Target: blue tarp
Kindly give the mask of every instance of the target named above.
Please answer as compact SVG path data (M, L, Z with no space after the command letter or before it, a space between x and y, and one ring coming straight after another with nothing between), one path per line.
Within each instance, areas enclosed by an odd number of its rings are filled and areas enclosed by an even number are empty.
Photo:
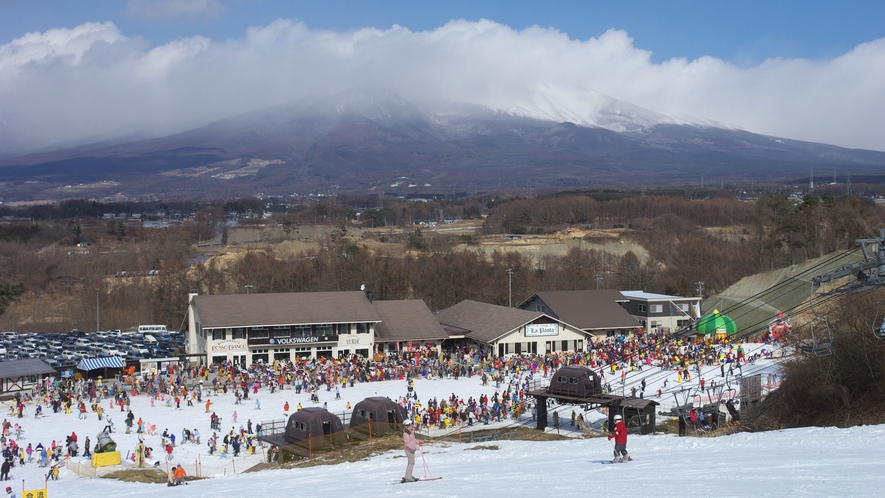
M77 368L81 370L91 370L105 368L121 368L125 365L122 359L119 357L113 356L115 357L85 358L80 361Z

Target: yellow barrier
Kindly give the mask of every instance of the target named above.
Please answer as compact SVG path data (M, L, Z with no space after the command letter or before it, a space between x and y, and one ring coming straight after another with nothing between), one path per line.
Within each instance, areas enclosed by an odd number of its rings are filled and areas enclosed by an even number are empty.
M116 465L121 465L121 455L119 451L113 451L115 452L93 453L91 463L93 467L100 467Z
M48 496L46 488L40 488L42 489L24 490L22 496L25 498L47 498Z

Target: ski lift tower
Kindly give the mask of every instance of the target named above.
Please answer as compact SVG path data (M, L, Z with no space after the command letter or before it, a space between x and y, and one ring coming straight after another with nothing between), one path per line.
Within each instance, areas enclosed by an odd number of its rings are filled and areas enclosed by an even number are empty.
M673 391L673 395L676 403L674 410L678 418L678 434L681 438L686 435L686 422L688 419L692 404L693 394L693 389L689 387L684 387L676 391Z

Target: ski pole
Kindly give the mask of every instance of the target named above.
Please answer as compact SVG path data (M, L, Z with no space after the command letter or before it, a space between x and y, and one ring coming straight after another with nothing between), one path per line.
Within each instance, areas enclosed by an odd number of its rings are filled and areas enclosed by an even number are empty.
M425 473L425 477L433 477L431 472L430 471L425 459L423 450L423 446L419 446L419 447L421 451L422 460L424 468Z

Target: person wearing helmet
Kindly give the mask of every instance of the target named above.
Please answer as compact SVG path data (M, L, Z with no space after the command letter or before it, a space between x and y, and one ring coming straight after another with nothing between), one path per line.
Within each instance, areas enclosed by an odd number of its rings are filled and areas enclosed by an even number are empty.
M16 498L16 496L11 487L6 487L7 498Z
M627 428L620 414L615 414L614 419L615 424L614 431L608 436L608 440L615 439L614 454L614 458L611 463L619 463L625 461L630 461L633 459L628 454L626 449L627 439Z
M403 429L404 449L408 461L405 475L402 479L402 482L414 482L418 480L412 476L412 474L415 462L415 453L420 445L423 445L423 441L417 439L414 433L414 429L412 421L409 418L403 421Z
M173 481L174 485L181 485L184 481L186 473L180 463L175 468L173 472L173 476L174 480Z

